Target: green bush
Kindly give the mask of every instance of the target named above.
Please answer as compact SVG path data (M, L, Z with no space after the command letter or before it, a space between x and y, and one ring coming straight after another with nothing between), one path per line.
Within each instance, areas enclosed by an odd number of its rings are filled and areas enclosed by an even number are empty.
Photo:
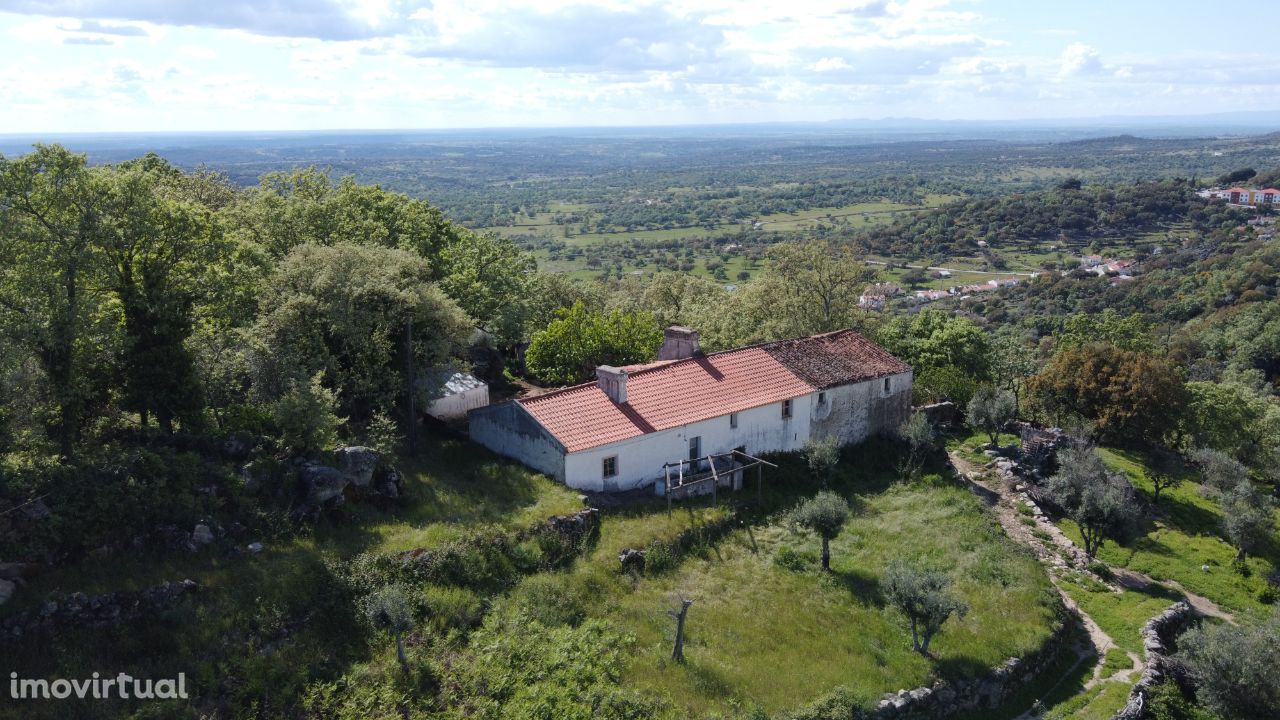
M795 572L803 572L812 568L819 561L816 553L809 551L799 551L789 546L784 546L778 550L773 559L774 564L782 568Z
M452 631L466 632L478 626L483 618L485 610L485 600L478 594L465 588L436 585L424 585L419 592L420 608L428 623L439 632L446 635Z

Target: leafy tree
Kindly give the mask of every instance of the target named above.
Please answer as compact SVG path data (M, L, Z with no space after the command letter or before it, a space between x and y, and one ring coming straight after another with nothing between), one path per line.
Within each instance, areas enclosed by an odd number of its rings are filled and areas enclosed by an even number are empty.
M823 438L811 438L806 441L803 453L810 470L814 477L820 480L824 487L828 484L831 476L839 462L840 456L840 450L837 439L833 437L825 437Z
M1178 368L1168 359L1102 344L1091 344L1058 353L1048 365L1029 382L1029 390L1061 421L1064 415L1074 415L1094 421L1098 435L1107 440L1157 442L1176 427L1177 415L1173 410L1184 406L1185 393Z
M1099 314L1079 313L1068 316L1063 322L1063 329L1055 335L1056 345L1059 351L1076 348L1095 343L1105 343L1124 350L1142 353L1153 353L1158 349L1158 345L1147 322L1139 314L1121 315L1112 308L1108 308Z
M1153 452L1149 463L1144 469L1144 474L1153 487L1153 504L1158 505L1163 491L1172 489L1182 484L1184 478L1182 465L1177 459L1175 454L1166 449L1158 449Z
M830 557L829 542L840 534L849 515L849 504L839 495L830 491L821 491L814 496L801 502L793 512L793 520L799 525L819 535L822 545L821 556L822 570L830 572Z
M282 261L262 295L260 314L251 332L254 345L252 359L256 391L268 400L279 395L290 380L309 379L321 372L326 386L336 390L341 415L361 424L378 412L390 414L407 405L410 381L420 370L445 365L464 346L473 328L461 309L432 283L427 263L407 251L345 244L330 247L307 244L294 248ZM413 396L422 395L425 385L413 388Z
M62 456L70 458L81 427L84 404L91 391L86 375L95 347L95 316L102 299L93 289L102 281L104 266L98 240L104 231L102 213L105 190L100 174L87 167L85 156L74 154L60 146L36 145L34 152L11 160L0 157L0 256L0 309L4 334L30 348L39 361L57 409L56 432Z
M537 268L533 257L517 248L510 240L491 233L478 233L458 231L455 238L446 242L440 252L435 272L441 289L465 311L481 329L494 333L501 343L519 342L524 326L525 301L529 293L531 273Z
M1263 443L1259 427L1267 412L1269 401L1249 388L1236 383L1192 381L1187 383L1187 404L1183 413L1183 430L1192 447L1205 447L1236 453L1245 448Z
M364 599L364 615L374 627L391 635L394 639L398 661L403 671L407 673L409 668L403 642L403 635L414 628L411 597L408 588L400 584L390 584L379 588Z
M179 193L190 189L181 172L156 155L124 163L107 177L103 211L106 216L101 244L109 269L107 283L121 307L124 336L121 351L126 406L138 412L144 427L153 413L162 429L171 431L175 417L190 423L199 421L203 403L193 357L188 344L193 325L193 306L213 284L211 277L229 252L206 207L180 198Z
M948 396L963 405L967 403L976 385L992 379L991 345L987 334L970 320L931 308L913 315L899 316L884 325L877 334L877 340L887 349L911 365L915 371L918 391L932 399Z
M1237 561L1243 561L1248 553L1266 541L1275 525L1272 497L1262 493L1250 481L1246 480L1237 485L1223 497L1223 529L1231 543L1237 550Z
M874 279L875 271L869 269L852 245L810 241L801 243L782 243L772 246L768 253L768 272L760 280L769 285L779 311L795 323L796 335L808 335L850 327L859 313L860 288L868 281Z
M998 446L999 434L1008 424L1016 419L1017 413L1016 401L1012 393L989 386L984 386L978 390L968 404L966 412L969 424L988 433L992 447Z
M1197 699L1224 718L1243 720L1269 720L1280 715L1280 665L1274 661L1280 651L1280 614L1273 613L1270 617L1258 624L1203 624L1187 632L1179 639L1180 654L1185 660L1195 681Z
M1027 381L1036 371L1037 367L1033 351L1027 348L1025 342L1015 334L1007 330L1013 326L1001 326L991 341L991 373L996 384L1013 393L1015 408L1021 407L1022 391Z
M1132 487L1122 475L1108 470L1094 450L1087 448L1072 448L1059 452L1059 471L1048 480L1048 492L1055 503L1077 524L1084 543L1086 555L1090 558L1095 557L1107 538L1124 538L1132 532L1138 519L1132 496Z
M570 383L590 379L596 367L602 365L618 366L645 362L654 359L662 340L662 332L650 313L614 311L606 315L589 309L579 300L570 309L559 312L559 317L544 330L535 334L526 354L526 361L531 373L548 382Z
M265 249L272 257L282 258L296 247L306 244L325 245L349 244L370 245L407 250L425 258L434 257L445 245L457 240L466 231L450 223L436 207L403 194L386 191L377 185L360 185L348 176L335 183L327 172L309 167L289 172L274 172L263 175L258 185L245 192L222 213L231 232L241 239Z
M285 391L271 405L272 416L285 446L295 451L316 450L329 447L336 443L338 429L343 421L336 413L338 403L334 392L324 387L322 383L323 373L318 372L307 381L291 380Z
M906 615L910 622L912 635L913 649L923 655L927 655L930 642L936 633L951 616L964 617L968 611L968 605L950 590L952 582L948 575L940 571L920 569L901 563L896 563L889 568L881 582L881 586L889 602Z
M1225 185L1247 181L1256 176L1257 172L1252 168L1244 168L1226 173L1218 178L1219 183Z

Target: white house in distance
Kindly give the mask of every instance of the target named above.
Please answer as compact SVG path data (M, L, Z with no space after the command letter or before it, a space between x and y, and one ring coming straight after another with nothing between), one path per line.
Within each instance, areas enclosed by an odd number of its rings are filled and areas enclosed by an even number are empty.
M438 383L441 396L432 401L425 411L427 415L443 420L458 420L466 417L469 410L489 405L488 385L467 372L437 373L432 380Z
M700 353L698 334L686 328L669 327L657 362L624 368L598 367L596 381L538 396L480 408L469 412L470 437L476 442L584 491L622 491L646 486L664 477L666 464L738 450L752 454L801 449L811 437L835 437L843 445L897 428L911 410L912 369L882 348L850 330L708 354Z

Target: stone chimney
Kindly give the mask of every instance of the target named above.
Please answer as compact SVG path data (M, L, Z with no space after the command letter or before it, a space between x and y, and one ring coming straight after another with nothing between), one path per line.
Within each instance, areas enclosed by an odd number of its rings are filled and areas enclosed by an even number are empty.
M603 365L596 367L597 384L611 400L618 404L627 404L627 383L628 375L626 370L612 366Z
M698 332L687 327L671 326L664 330L664 341L658 353L658 360L676 360L694 357L701 354Z

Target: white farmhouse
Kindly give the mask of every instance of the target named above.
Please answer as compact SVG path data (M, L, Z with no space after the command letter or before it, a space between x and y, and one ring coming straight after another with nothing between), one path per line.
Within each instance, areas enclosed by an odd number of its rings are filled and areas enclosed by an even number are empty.
M698 334L686 328L668 328L658 362L622 368L598 367L597 381L526 399L511 401L474 410L468 415L471 439L581 490L622 491L646 486L664 477L664 465L737 450L752 454L801 449L811 437L834 437L846 445L897 428L911 410L912 369L873 342L850 330L708 354L700 353Z

